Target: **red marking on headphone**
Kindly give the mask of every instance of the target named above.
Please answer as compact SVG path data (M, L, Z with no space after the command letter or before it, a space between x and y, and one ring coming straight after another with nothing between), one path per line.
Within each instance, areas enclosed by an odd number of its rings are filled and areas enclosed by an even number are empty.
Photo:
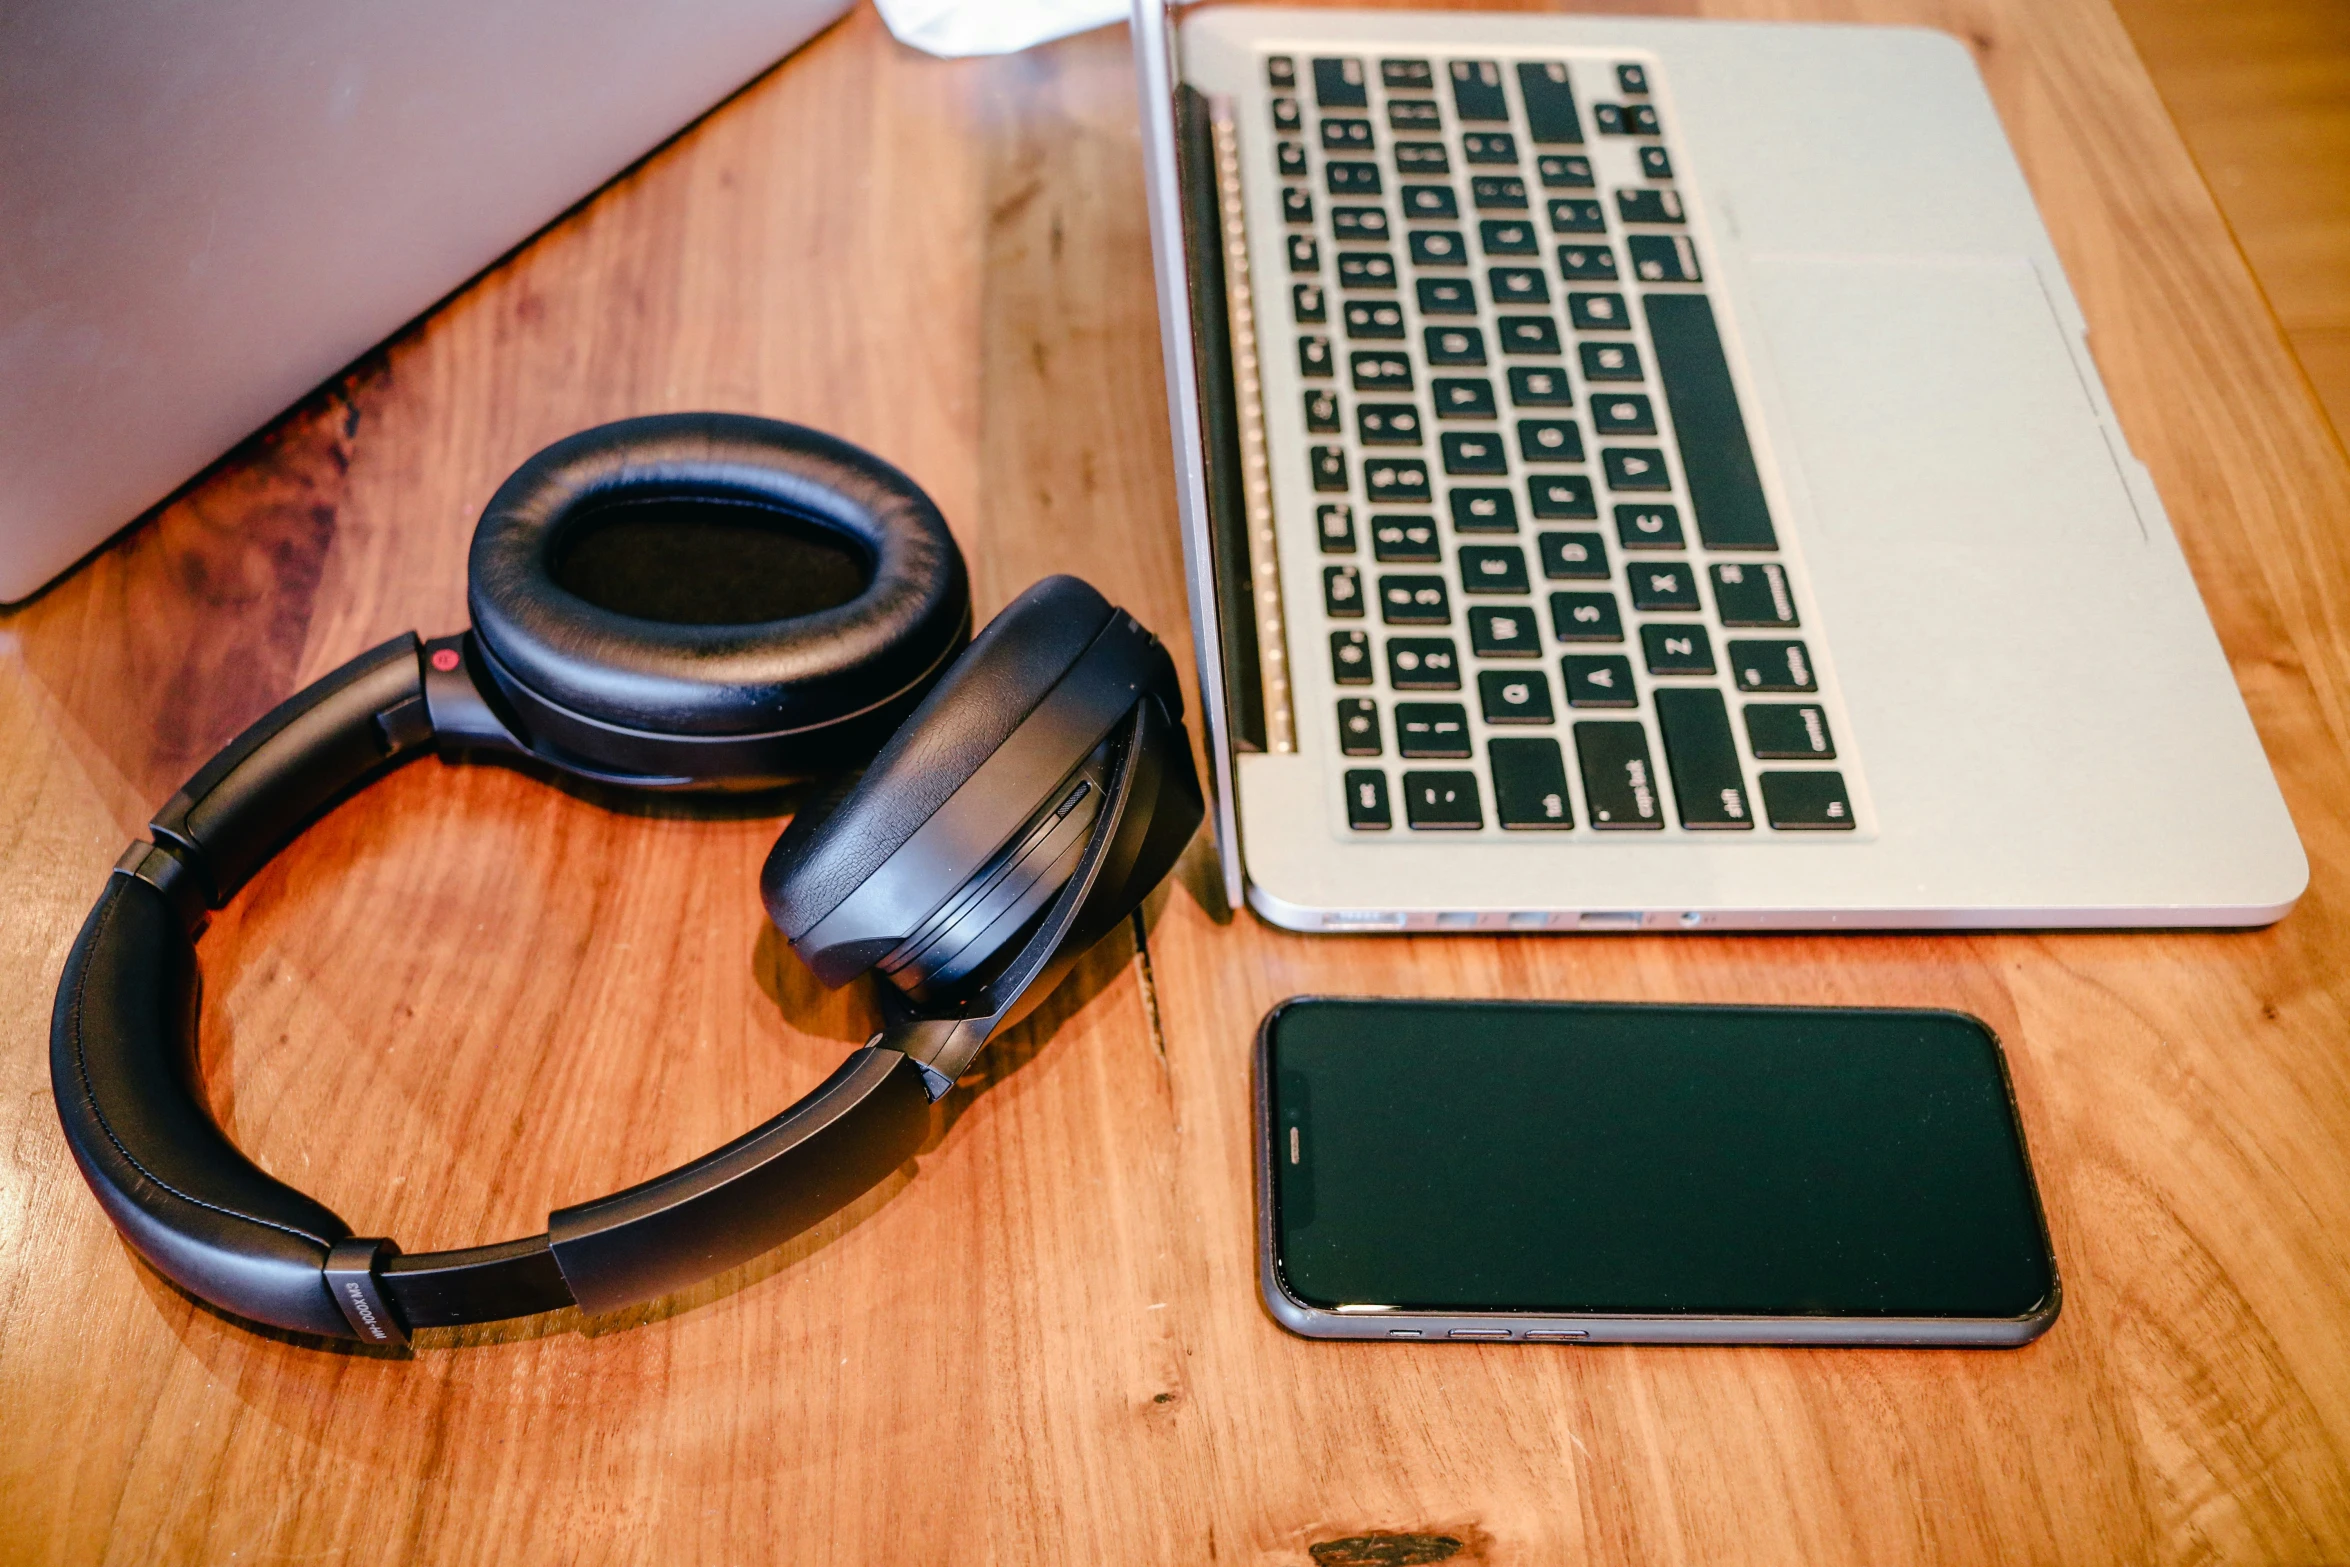
M439 672L446 673L454 672L459 667L460 657L458 651L453 648L443 648L434 651L431 656L432 667Z

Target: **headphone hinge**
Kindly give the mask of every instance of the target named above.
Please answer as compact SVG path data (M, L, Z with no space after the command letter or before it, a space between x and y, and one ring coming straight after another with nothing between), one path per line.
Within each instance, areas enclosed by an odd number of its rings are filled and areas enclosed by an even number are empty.
M148 883L164 896L192 938L201 933L209 918L209 892L204 875L190 860L190 851L175 843L155 843L142 840L132 842L112 868L117 873Z
M382 1262L399 1253L397 1245L386 1238L353 1238L343 1239L330 1249L323 1271L327 1289L360 1343L382 1347L408 1345L409 1332L377 1276Z

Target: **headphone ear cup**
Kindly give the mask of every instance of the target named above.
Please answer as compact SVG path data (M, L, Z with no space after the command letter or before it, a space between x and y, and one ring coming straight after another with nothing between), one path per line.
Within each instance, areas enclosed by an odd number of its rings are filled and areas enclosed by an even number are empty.
M769 915L826 984L841 985L879 961L907 932L883 931L810 947L806 939L881 870L997 754L1073 668L1117 613L1097 591L1077 578L1056 575L1031 586L995 617L885 745L851 789L811 823L793 820L762 868L761 890ZM991 850L1032 814L1050 788L1083 758L1080 752L1056 770L1031 799L985 801L995 834L981 848Z

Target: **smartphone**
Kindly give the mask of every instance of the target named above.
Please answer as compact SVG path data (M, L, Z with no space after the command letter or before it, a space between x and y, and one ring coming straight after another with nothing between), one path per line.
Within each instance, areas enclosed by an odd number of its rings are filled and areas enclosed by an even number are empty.
M1952 1011L1313 998L1283 1001L1261 1023L1256 1050L1262 1295L1276 1319L1299 1335L1345 1339L2015 1346L2044 1333L2060 1311L2059 1278L2000 1044L1981 1020Z

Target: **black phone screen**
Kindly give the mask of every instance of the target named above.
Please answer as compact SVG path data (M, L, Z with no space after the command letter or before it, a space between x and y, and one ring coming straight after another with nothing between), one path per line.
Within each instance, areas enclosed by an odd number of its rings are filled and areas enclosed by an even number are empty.
M1955 1012L1534 1003L1300 999L1275 1009L1262 1039L1278 1270L1286 1290L1307 1306L1382 1305L1406 1310L1770 1316L2024 1318L2054 1289L2054 1267L1999 1044L1981 1022Z

